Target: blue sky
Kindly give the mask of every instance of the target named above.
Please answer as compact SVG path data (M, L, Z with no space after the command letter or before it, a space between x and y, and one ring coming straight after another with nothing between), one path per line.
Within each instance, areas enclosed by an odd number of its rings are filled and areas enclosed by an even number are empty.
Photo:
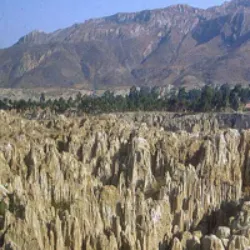
M225 1L221 0L152 0L75 0L0 0L0 32L1 36L0 41L0 48L9 46L16 42L19 38L33 30L42 30L46 32L50 32L60 28L66 27L78 22L82 22L87 19L105 16L114 14L118 12L127 12L166 7L173 4L185 3L197 7L206 8L214 5L218 5Z

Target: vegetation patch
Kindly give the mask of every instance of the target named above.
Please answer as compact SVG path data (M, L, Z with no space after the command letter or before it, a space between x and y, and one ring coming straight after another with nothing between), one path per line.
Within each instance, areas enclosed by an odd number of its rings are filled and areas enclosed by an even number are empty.
M188 91L184 88L175 89L164 94L161 93L157 87L142 87L139 89L135 87L131 87L129 94L126 96L116 95L108 90L101 96L90 96L78 94L75 99L71 98L67 99L60 98L52 101L51 99L46 100L45 94L42 94L39 102L30 100L26 101L24 100L14 101L7 99L0 101L0 109L9 110L14 109L20 112L30 111L31 113L37 110L41 110L44 111L44 117L49 111L55 114L69 114L74 115L86 113L91 114L95 114L115 112L148 111L159 111L182 112L216 112L230 110L243 110L249 108L250 110L250 87L243 88L240 84L232 88L227 84L225 84L220 87L212 87L207 85L201 89L193 89Z

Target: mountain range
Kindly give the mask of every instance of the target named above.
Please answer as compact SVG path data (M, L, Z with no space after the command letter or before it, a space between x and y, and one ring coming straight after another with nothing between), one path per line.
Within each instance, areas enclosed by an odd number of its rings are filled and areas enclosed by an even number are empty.
M248 84L250 80L250 0L232 0L221 5L206 9L193 8L187 5L175 5L163 9L149 10L133 13L119 13L112 16L91 20L49 33L34 31L23 37L15 44L9 48L0 50L0 87L5 88L64 87L68 88L101 89L124 88L135 85L160 86L172 85L179 86L201 86L205 84Z

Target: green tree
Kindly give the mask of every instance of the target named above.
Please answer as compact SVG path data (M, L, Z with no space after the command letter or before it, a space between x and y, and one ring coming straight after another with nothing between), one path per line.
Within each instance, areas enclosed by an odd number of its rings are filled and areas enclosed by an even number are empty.
M201 98L199 107L200 111L206 111L204 112L211 111L213 110L213 104L214 90L213 88L207 85L202 89L201 96Z
M45 103L46 99L45 97L45 93L43 93L45 92L41 93L40 98L40 103Z
M239 111L240 105L240 99L237 92L233 90L234 91L231 91L229 100L230 102L230 104L231 108L232 108L237 111L238 109Z
M222 94L222 105L220 105L224 108L225 108L229 107L230 101L229 103L230 91L231 93L230 86L227 84L223 84L220 89L220 90Z

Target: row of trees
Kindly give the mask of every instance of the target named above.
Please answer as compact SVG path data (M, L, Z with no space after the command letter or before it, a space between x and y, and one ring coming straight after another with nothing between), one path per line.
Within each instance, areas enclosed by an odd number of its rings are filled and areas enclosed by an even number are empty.
M101 96L83 96L79 93L75 99L71 98L67 100L61 98L57 100L47 100L44 94L41 95L40 101L36 102L31 100L26 101L24 100L14 101L7 99L0 101L0 109L15 109L20 112L27 110L40 108L43 109L49 109L58 113L63 113L68 110L75 110L93 114L108 112L143 111L166 111L183 112L187 111L194 112L203 112L224 111L229 109L238 110L243 108L250 99L250 88L248 87L243 88L240 84L232 88L226 84L219 87L212 87L207 85L201 89L193 89L188 91L184 88L177 89L170 91L164 95L160 95L158 88L141 87L139 91L136 87L131 87L129 94L125 96L120 95L116 96L111 92L107 91Z

